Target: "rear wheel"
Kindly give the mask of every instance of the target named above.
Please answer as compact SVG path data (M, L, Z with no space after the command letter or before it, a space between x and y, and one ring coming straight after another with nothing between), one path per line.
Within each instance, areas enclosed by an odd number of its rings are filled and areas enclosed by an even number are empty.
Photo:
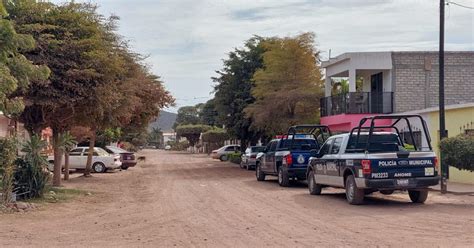
M359 189L357 186L353 175L349 175L346 179L346 183L345 187L346 193L346 198L349 203L353 205L359 205L363 203L365 194L363 189Z
M128 170L129 166L125 165L121 165L121 169L124 170Z
M288 178L288 173L284 171L282 166L281 165L278 169L278 182L280 186L284 187L288 187L290 183L289 176Z
M408 193L410 198L413 203L424 203L427 199L428 195L428 191L427 190L421 191L409 190Z
M394 193L394 190L382 190L379 192L385 195L390 195Z
M317 184L315 179L314 172L311 170L308 175L308 179L307 177L308 183L308 188L311 195L320 195L322 190L322 186L319 184Z
M265 180L265 176L266 176L261 169L260 164L257 163L256 168L256 175L257 181L263 181Z
M95 173L104 173L106 172L106 168L104 164L99 162L93 164L92 168Z
M245 168L244 163L242 160L240 163L240 168L243 169Z

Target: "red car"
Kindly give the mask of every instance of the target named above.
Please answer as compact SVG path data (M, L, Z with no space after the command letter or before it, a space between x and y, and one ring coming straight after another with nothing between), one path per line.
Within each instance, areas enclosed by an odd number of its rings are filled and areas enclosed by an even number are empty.
M120 155L120 159L122 163L121 168L121 169L126 170L130 167L134 167L137 163L136 157L134 153L132 152L127 151L121 148L114 146L106 146L105 149L108 152L112 154L116 154Z

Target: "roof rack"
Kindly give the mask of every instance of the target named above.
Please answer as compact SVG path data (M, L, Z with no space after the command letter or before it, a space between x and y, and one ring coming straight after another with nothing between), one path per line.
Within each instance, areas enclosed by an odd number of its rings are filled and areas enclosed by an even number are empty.
M401 138L400 133L396 125L398 123L402 120L405 120L409 130L411 139L412 139L415 150L419 149L414 141L414 137L413 132L409 119L412 118L416 118L420 120L422 125L429 148L432 150L431 139L429 135L427 126L425 120L419 115L382 115L380 116L374 116L362 118L359 123L358 127L353 128L350 133L351 138L355 130L357 130L357 136L355 146L356 148L359 143L359 141L361 130L369 130L369 134L367 140L365 151L368 152L370 145L370 140L372 136L375 129L385 129L389 128L391 129L395 129L398 135L398 138L403 146L403 141ZM377 120L396 120L390 125L386 125L376 126L375 121ZM368 121L370 121L370 127L362 126Z

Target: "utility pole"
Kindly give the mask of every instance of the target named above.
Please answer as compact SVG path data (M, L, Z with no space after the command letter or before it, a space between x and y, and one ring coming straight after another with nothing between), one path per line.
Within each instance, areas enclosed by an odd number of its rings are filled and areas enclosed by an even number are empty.
M439 46L439 121L440 143L447 135L445 128L445 114L444 91L444 36L445 30L444 32L445 26L445 0L440 0L440 23ZM447 177L449 168L447 164L441 162L443 155L440 151L439 157L440 155L441 173L441 190L442 194L447 192Z

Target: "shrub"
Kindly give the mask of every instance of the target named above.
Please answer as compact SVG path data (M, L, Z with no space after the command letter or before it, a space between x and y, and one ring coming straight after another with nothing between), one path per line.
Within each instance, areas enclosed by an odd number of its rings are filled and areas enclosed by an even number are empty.
M18 197L25 199L40 197L42 197L46 185L48 181L49 175L47 171L47 160L41 153L46 146L46 142L36 135L31 137L30 141L26 142L23 146L22 152L25 153L24 157L16 160L16 168L14 176L14 185L15 191Z
M171 146L171 150L178 151L183 151L187 149L190 145L189 141L185 140L186 141L171 141L167 143L167 144Z
M229 161L236 164L240 164L241 162L241 153L239 152L236 152L229 154Z
M121 142L122 146L123 144L123 149L124 149L131 152L137 152L138 150L138 148L133 144L129 142Z
M446 164L462 170L474 171L474 136L459 135L459 136L443 139L440 145L440 150L442 154L442 164Z
M17 143L15 139L10 139L4 138L6 139L0 139L0 178L1 186L0 184L2 196L0 199L0 203L8 203L12 200L15 162L17 154Z

